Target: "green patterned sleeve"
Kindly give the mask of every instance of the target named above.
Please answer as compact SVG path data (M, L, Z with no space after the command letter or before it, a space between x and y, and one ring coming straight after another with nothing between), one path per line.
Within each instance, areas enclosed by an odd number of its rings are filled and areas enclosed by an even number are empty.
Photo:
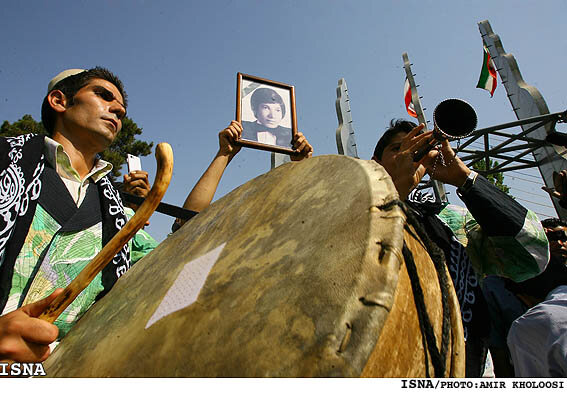
M538 217L531 210L526 210L524 220L519 231L514 234L487 233L466 208L453 205L448 205L438 216L449 226L459 241L466 246L467 253L476 272L482 277L489 275L497 275L506 277L518 282L532 278L544 270L549 260L548 242ZM496 216L493 220L499 220Z
M143 257L157 247L158 244L145 230L141 229L135 235L130 242L131 263L134 264ZM134 211L130 208L125 207L125 212L129 220L134 214Z

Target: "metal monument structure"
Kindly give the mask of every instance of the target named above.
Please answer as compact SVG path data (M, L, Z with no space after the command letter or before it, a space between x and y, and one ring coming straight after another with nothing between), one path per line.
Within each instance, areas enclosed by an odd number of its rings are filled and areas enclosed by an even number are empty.
M356 143L354 135L354 131L347 85L345 79L341 78L338 82L337 90L336 109L339 126L336 131L336 135L337 149L339 154L346 155L351 157L358 158Z
M567 134L556 132L555 127L556 123L567 123L567 111L551 113L538 89L526 83L523 79L514 56L505 52L499 36L494 33L489 23L486 19L478 24L484 45L486 46L506 91L515 114L518 120L477 130L455 149L459 156L469 167L484 160L485 169L477 171L485 175L532 168L537 168L546 187L553 188L553 172L567 169ZM336 106L339 125L336 131L336 136L338 153L358 158L356 148L350 103L346 81L342 78L338 82ZM427 124L415 81L408 55L404 52L403 57L405 71L412 93L412 101L419 122ZM431 181L420 184L420 188L433 187L437 201L447 201L446 193L442 182ZM558 216L563 219L567 219L567 210L561 207L557 200L550 198ZM478 150L471 147L474 142L483 142L483 150ZM492 147L491 137L505 138ZM521 126L521 132L508 132L503 130ZM497 165L492 165L491 159L500 161Z
M567 121L567 111L550 113L546 103L541 94L536 88L525 83L523 79L514 56L505 52L499 36L494 33L488 21L484 20L478 24L483 41L488 50L497 71L507 92L508 97L518 121L511 122L477 130L473 134L468 140L460 145L456 151L460 154L460 158L470 166L479 161L484 161L486 170L480 171L483 175L537 167L546 187L553 188L552 172L567 169L567 161L565 157L567 149L559 145L553 145L552 142L565 144L567 135L555 131L555 123ZM559 218L567 219L567 210L561 207L555 199L551 199ZM472 143L482 139L485 148L480 151L469 148ZM503 142L491 147L490 142L490 136L497 136L506 138ZM522 131L519 133L502 132L502 130L521 125ZM491 167L489 159L496 159L500 161L498 165Z
M270 162L271 166L270 168L273 169L281 165L291 161L290 157L287 155L281 153L271 152Z
M484 161L485 170L477 171L485 175L514 171L530 168L537 168L546 187L553 188L553 172L567 169L567 134L560 133L555 130L556 123L567 123L567 111L550 113L541 93L534 87L525 83L514 56L505 52L500 39L493 31L488 21L481 21L478 26L484 43L488 50L502 81L513 109L518 120L477 130L455 149L461 159L470 167L479 161ZM403 53L404 66L412 94L412 102L420 123L427 124L416 85L407 53ZM433 186L437 200L447 201L443 185L435 180L418 186L422 188ZM567 210L561 207L556 199L551 200L559 218L567 219ZM518 133L505 132L503 130L521 125L522 131ZM495 136L506 139L491 147L491 136ZM471 144L482 140L483 150L471 149ZM491 159L501 161L496 165L491 165Z

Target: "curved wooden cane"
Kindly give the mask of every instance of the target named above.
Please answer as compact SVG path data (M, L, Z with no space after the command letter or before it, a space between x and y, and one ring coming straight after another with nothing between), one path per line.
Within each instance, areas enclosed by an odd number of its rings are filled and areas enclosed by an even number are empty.
M39 317L39 318L48 322L53 323L57 318L90 283L95 277L112 259L119 251L144 225L159 204L168 187L172 176L173 164L173 155L171 146L166 143L159 143L156 148L157 172L155 181L145 201L138 209L135 214L126 224L103 248L95 257L64 290L61 294L59 294Z

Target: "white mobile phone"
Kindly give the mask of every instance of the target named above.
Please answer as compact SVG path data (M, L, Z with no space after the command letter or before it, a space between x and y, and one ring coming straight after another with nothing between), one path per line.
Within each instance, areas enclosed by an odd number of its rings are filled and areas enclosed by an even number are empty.
M142 171L140 157L129 154L127 154L127 159L128 171L129 173L135 171Z

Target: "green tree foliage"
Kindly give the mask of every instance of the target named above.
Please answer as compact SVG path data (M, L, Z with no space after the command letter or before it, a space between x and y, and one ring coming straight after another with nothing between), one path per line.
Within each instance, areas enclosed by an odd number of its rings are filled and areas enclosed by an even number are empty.
M494 185L509 195L510 195L510 188L504 184L504 176L502 172L497 172L499 173L494 173L489 175L485 175L486 179L490 181ZM480 173L484 173L486 170L486 164L484 159L473 164L473 169ZM499 163L489 158L490 169L496 167Z
M0 128L0 136L5 137L11 137L19 135L32 133L37 134L47 134L41 122L36 122L31 115L26 114L18 121L11 124L7 121L4 121Z
M123 120L123 127L111 146L101 154L101 158L113 164L113 169L111 175L115 179L121 176L121 167L125 164L127 153L137 156L146 156L150 154L153 146L153 142L148 143L144 141L137 139L136 136L142 134L142 129L133 121L127 117ZM26 114L19 120L11 124L10 122L4 121L0 127L0 137L8 137L31 133L40 134L47 134L41 122L35 121L32 116Z

